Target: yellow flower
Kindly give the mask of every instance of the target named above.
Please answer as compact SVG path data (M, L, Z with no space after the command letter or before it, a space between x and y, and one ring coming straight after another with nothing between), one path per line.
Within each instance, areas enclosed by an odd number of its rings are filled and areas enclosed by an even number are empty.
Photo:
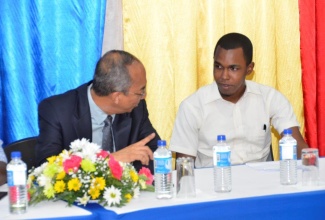
M63 165L63 161L67 158L68 158L70 154L69 153L67 150L64 150L59 154L58 159L58 165L61 166Z
M94 187L100 190L103 190L104 189L106 185L105 180L103 177L95 177L97 178L93 179L93 183Z
M95 165L92 161L88 159L84 159L83 161L82 159L81 165L82 169L87 172L92 172L96 171Z
M132 170L131 169L130 174L131 178L133 182L137 182L139 178L136 172Z
M44 194L48 199L53 198L54 198L55 192L52 185L49 185L45 187L43 191Z
M78 178L74 178L70 180L69 179L68 186L69 191L73 191L71 190L77 191L79 190L82 184L81 183L79 179Z
M92 198L93 199L94 199L98 198L100 194L100 190L94 187L92 188L90 188L88 192L89 194Z
M29 177L30 181L34 181L35 180L35 176L34 175L30 175Z
M146 189L147 185L146 187L146 183L142 178L141 180L140 178L139 183L141 187L141 189Z
M64 192L64 191L66 187L66 183L65 185L64 181L60 180L61 181L57 181L54 186L54 189L56 193L59 193Z
M63 170L57 174L56 179L58 180L62 180L65 176L66 174L64 170Z
M35 176L31 174L28 176L27 183L28 185L32 185L34 180L35 180Z
M128 203L132 198L132 195L128 193L128 194L125 195L125 197L127 200Z
M54 175L58 172L59 168L59 166L57 164L53 163L52 164L48 164L45 168L43 172L45 176L49 177L50 178L54 177Z
M49 164L53 164L55 161L57 157L58 156L52 156L48 158L47 157L47 162L48 160Z
M63 159L60 157L58 157L57 163L61 168L63 165Z

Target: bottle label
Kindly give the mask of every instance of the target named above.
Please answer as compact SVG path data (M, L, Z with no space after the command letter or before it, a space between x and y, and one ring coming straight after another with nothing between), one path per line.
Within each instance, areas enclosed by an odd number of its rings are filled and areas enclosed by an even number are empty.
M215 165L218 167L227 167L231 166L230 151L216 151L215 154Z
M155 173L160 174L166 174L171 172L172 168L171 157L166 157L168 158L154 158L155 162L154 160L155 168Z
M7 181L8 187L9 187L17 185L26 185L26 171L24 170L7 170Z
M287 143L289 144L283 143L285 144L280 144L280 160L294 159L295 160L297 159L296 148L296 144Z

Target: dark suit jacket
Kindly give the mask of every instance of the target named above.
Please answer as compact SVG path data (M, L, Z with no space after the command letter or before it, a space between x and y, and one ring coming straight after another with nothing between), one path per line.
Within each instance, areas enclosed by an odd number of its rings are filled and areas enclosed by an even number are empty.
M90 82L63 94L53 96L43 100L39 105L38 109L39 125L40 132L36 149L36 154L37 164L40 164L46 161L46 158L61 153L64 148L68 150L71 142L77 139L85 138L92 141L92 130L90 110L87 94L87 87L91 82ZM116 115L113 123L113 129L116 151L117 151L144 138L155 131L156 137L147 144L153 152L157 149L157 142L160 138L149 120L147 107L145 101L141 100L139 104L131 113L119 114ZM141 161L135 161L133 164L138 171L142 166ZM149 168L153 174L153 161L150 161Z

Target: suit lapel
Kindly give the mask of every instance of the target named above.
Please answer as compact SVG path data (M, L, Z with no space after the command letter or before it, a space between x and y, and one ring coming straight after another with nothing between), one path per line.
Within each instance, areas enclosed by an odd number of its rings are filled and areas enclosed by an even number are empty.
M90 110L87 93L88 86L91 82L88 83L81 86L77 89L77 101L75 105L75 109L73 117L72 123L78 138L80 139L83 138L90 139L88 140L92 141L92 128L91 121Z
M121 115L116 115L113 124L113 130L115 145L116 151L117 151L127 146L129 141L129 136L131 132L131 126L132 120L129 114L119 114Z

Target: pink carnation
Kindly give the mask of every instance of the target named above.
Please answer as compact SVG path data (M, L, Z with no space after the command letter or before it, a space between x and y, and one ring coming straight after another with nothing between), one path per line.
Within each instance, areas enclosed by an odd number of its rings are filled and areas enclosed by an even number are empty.
M148 185L152 185L153 179L154 179L152 174L151 173L151 172L148 168L144 167L142 167L139 172L139 175L145 175L147 177L146 184Z
M120 165L118 161L117 162L111 154L110 156L110 160L109 158L108 164L110 168L111 172L113 176L114 177L119 180L121 180L123 171L123 169Z
M74 155L73 155L68 159L66 159L63 163L64 170L67 174L68 173L71 171L75 172L79 169L82 159L81 157Z
M97 158L103 157L101 158L107 158L109 155L110 154L106 151L102 150L98 153L97 154Z

